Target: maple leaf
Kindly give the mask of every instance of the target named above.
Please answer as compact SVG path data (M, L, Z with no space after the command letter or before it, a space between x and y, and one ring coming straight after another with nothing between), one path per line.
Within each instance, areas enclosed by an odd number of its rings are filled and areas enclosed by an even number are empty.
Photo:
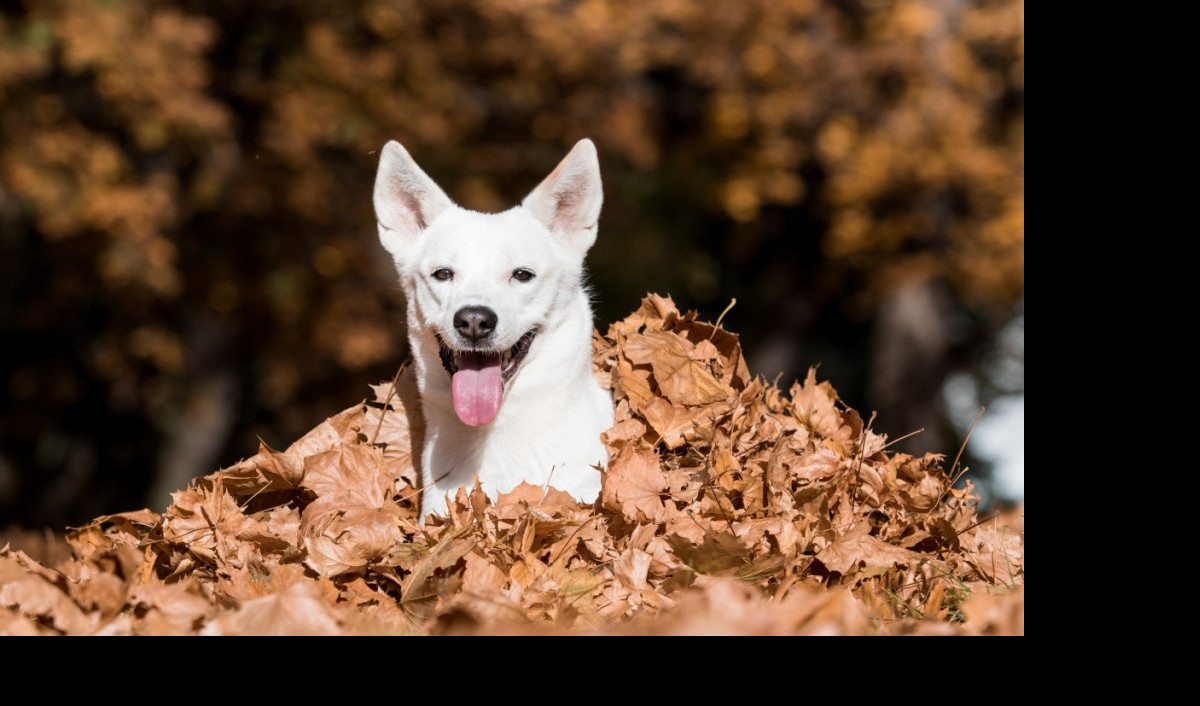
M602 489L601 500L604 507L622 513L629 521L637 523L658 522L662 520L665 508L661 496L668 488L667 476L660 469L658 455L649 450L627 446L610 462Z
M296 563L278 564L259 563L240 567L227 567L218 575L210 588L217 595L225 602L239 605L249 600L272 594L284 589L294 583L311 580L311 576L302 565Z
M333 576L361 572L372 562L384 557L403 537L398 526L399 512L394 508L340 507L324 512L307 512L300 528L304 547L307 553L304 563L322 576Z
M679 312L676 304L670 296L664 296L649 292L643 300L642 304L637 313L638 314L643 314L650 319L665 319L673 316L677 316Z
M979 585L961 606L961 611L965 617L965 625L976 634L1024 636L1024 599L1023 586L1011 590L1006 588L998 591L988 585Z
M615 424L604 436L610 455L598 511L553 488L521 484L492 503L479 487L458 492L443 515L415 516L413 451L420 443L419 407L410 377L374 387L374 399L331 417L282 453L268 449L174 494L172 506L161 516L147 510L103 516L67 534L75 557L50 570L18 552L0 549L0 634L356 634L519 632L578 629L673 634L1023 633L1023 510L1009 528L997 521L979 524L971 484L951 489L939 457L891 454L854 411L839 409L834 389L810 372L788 399L777 387L749 377L735 336L683 313L667 298L648 297L634 314L593 339L597 377L615 387ZM966 585L974 595L960 607L966 624L947 622L956 600L949 587Z
M960 535L960 542L968 549L965 553L968 562L982 578L990 582L1013 585L1019 581L1023 575L1023 542L1019 535L994 521L984 523L973 529L965 536Z
M476 546L476 542L468 537L472 528L468 525L447 531L433 547L402 545L396 548L388 560L409 572L402 585L401 605L409 619L414 622L424 621L432 617L436 599L444 593L451 594L461 589L462 575L450 576L450 571Z
M356 428L361 417L361 408L357 404L324 421L291 445L283 452L277 452L262 442L257 455L221 472L221 479L227 491L235 495L251 495L268 491L292 489L298 487L303 478L306 458L354 440L358 432Z
M86 559L112 550L119 545L137 546L145 535L153 532L161 520L158 514L146 509L136 511L100 516L84 526L69 529L66 534L66 539L77 558Z
M630 406L635 410L640 411L645 409L648 405L657 400L649 384L650 371L642 369L635 369L627 360L621 359L614 371L614 383L616 391L627 398Z
M225 614L207 625L201 633L205 635L308 636L327 636L344 634L336 614L330 605L322 599L317 589L309 583L296 583L280 592L249 601L233 612Z
M396 479L402 479L413 489L420 485L415 465L414 450L420 448L424 432L424 422L420 412L419 394L412 369L407 367L399 376L394 387L390 384L373 386L379 408L368 406L363 409L360 431L368 443L380 447L387 465L389 475Z
M307 555L304 563L324 577L363 571L370 563L384 557L403 537L400 528L400 508L391 501L395 480L386 472L381 450L370 445L345 445L309 456L305 462L304 485L318 497L302 511L299 530Z
M613 572L615 576L631 589L641 591L649 587L647 579L652 557L644 551L631 548L622 554L614 564Z
M603 435L604 442L611 447L618 448L625 444L642 438L647 433L647 427L645 423L631 415L628 401L622 400L619 404L615 415L616 420L613 427L606 431Z
M687 566L701 573L716 575L731 575L748 561L748 549L741 540L727 532L704 531L700 542L694 543L682 536L676 535L667 538L672 550Z
M625 347L625 354L633 364L649 364L652 368L655 381L662 392L671 403L682 405L702 405L727 399L733 394L733 390L712 375L702 360L696 360L693 356L694 350L686 339L666 331L658 331L629 337Z
M305 457L303 486L313 492L317 497L316 503L322 503L321 507L338 506L380 508L389 502L394 489L394 480L383 471L385 465L379 449L360 444L340 446Z
M873 567L889 567L897 565L912 565L921 561L923 556L915 552L890 544L870 535L870 524L861 521L842 534L833 542L817 554L817 558L832 572L850 576L861 563Z
M99 615L86 613L67 595L65 578L60 574L39 565L22 552L10 550L7 546L0 549L0 607L14 610L29 619L44 621L62 633L71 634L89 634L99 626ZM13 621L16 626L24 626L21 621Z
M791 410L793 415L811 431L829 437L836 436L842 425L842 419L836 405L837 394L828 382L816 382L816 368L809 368L804 384L793 384L790 393L792 400Z
M821 448L799 456L792 467L791 472L794 477L805 484L817 483L828 480L836 475L843 466L843 460L838 453L828 448Z
M172 504L163 517L163 535L166 540L186 546L189 552L209 563L216 563L218 559L236 555L238 540L258 534L270 534L259 523L246 516L232 497L225 492L223 484L218 482L211 489L200 484L172 494Z
M493 563L478 554L468 553L465 557L465 566L462 590L479 596L496 596L501 594L508 580L506 574Z
M741 350L739 337L735 334L710 324L695 320L693 315L689 315L689 319L679 325L679 332L696 345L696 352L691 356L697 360L713 360L716 365L714 372L724 382L736 390L742 390L750 384L751 376Z
M205 595L204 590L196 579L188 579L184 581L169 584L155 581L133 588L130 595L129 603L140 615L134 626L134 633L144 635L192 635L217 609Z
M688 409L676 406L662 398L655 398L643 411L646 421L659 436L669 449L679 448L684 442L684 434L693 427L693 415Z

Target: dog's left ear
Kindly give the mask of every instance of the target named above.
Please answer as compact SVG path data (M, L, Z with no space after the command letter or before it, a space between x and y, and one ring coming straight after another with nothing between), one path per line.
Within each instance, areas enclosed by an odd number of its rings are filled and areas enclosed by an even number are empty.
M521 203L552 232L561 236L582 255L588 251L595 241L603 198L600 172L595 145L589 138L578 142L571 151L547 177Z

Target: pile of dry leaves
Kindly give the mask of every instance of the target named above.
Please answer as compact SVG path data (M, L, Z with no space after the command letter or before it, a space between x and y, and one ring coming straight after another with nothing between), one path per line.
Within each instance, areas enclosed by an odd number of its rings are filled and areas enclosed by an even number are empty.
M414 453L422 432L411 380L374 387L374 398L331 417L282 453L263 446L257 455L178 491L165 514L145 510L105 516L67 534L75 557L49 569L10 547L0 550L0 634L356 634L523 632L729 633L1023 633L1023 533L978 517L970 487L955 489L937 457L916 458L887 451L887 442L811 373L787 393L748 374L736 335L678 312L671 299L649 296L635 313L595 338L595 373L615 392L617 424L606 436L612 458L599 502L588 507L553 489L525 485L491 503L479 489L459 492L443 514L418 518Z

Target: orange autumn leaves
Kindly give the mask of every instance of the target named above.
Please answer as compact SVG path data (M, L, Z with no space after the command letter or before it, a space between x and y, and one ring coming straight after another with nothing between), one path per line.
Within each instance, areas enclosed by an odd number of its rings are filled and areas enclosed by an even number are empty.
M971 487L952 489L938 457L915 458L894 453L812 373L787 394L748 373L735 335L678 311L670 299L651 295L635 313L595 337L594 372L614 393L616 424L605 436L612 457L597 504L583 506L555 489L524 485L492 502L479 488L461 490L438 515L417 517L414 456L422 431L411 379L375 387L374 398L334 415L282 453L268 448L177 493L165 514L143 511L103 517L67 535L75 557L54 568L40 566L15 549L0 550L0 632L15 634L376 634L515 632L991 633L1023 632L1023 535L977 517Z

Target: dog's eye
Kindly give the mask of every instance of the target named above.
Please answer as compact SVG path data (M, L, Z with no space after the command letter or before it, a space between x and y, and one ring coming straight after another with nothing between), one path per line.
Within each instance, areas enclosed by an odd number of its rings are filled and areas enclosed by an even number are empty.
M533 279L535 275L533 272L525 268L518 268L512 272L512 278L519 282L527 282Z
M439 281L443 281L443 282L452 280L454 276L453 270L446 268L439 268L432 273L433 278Z

